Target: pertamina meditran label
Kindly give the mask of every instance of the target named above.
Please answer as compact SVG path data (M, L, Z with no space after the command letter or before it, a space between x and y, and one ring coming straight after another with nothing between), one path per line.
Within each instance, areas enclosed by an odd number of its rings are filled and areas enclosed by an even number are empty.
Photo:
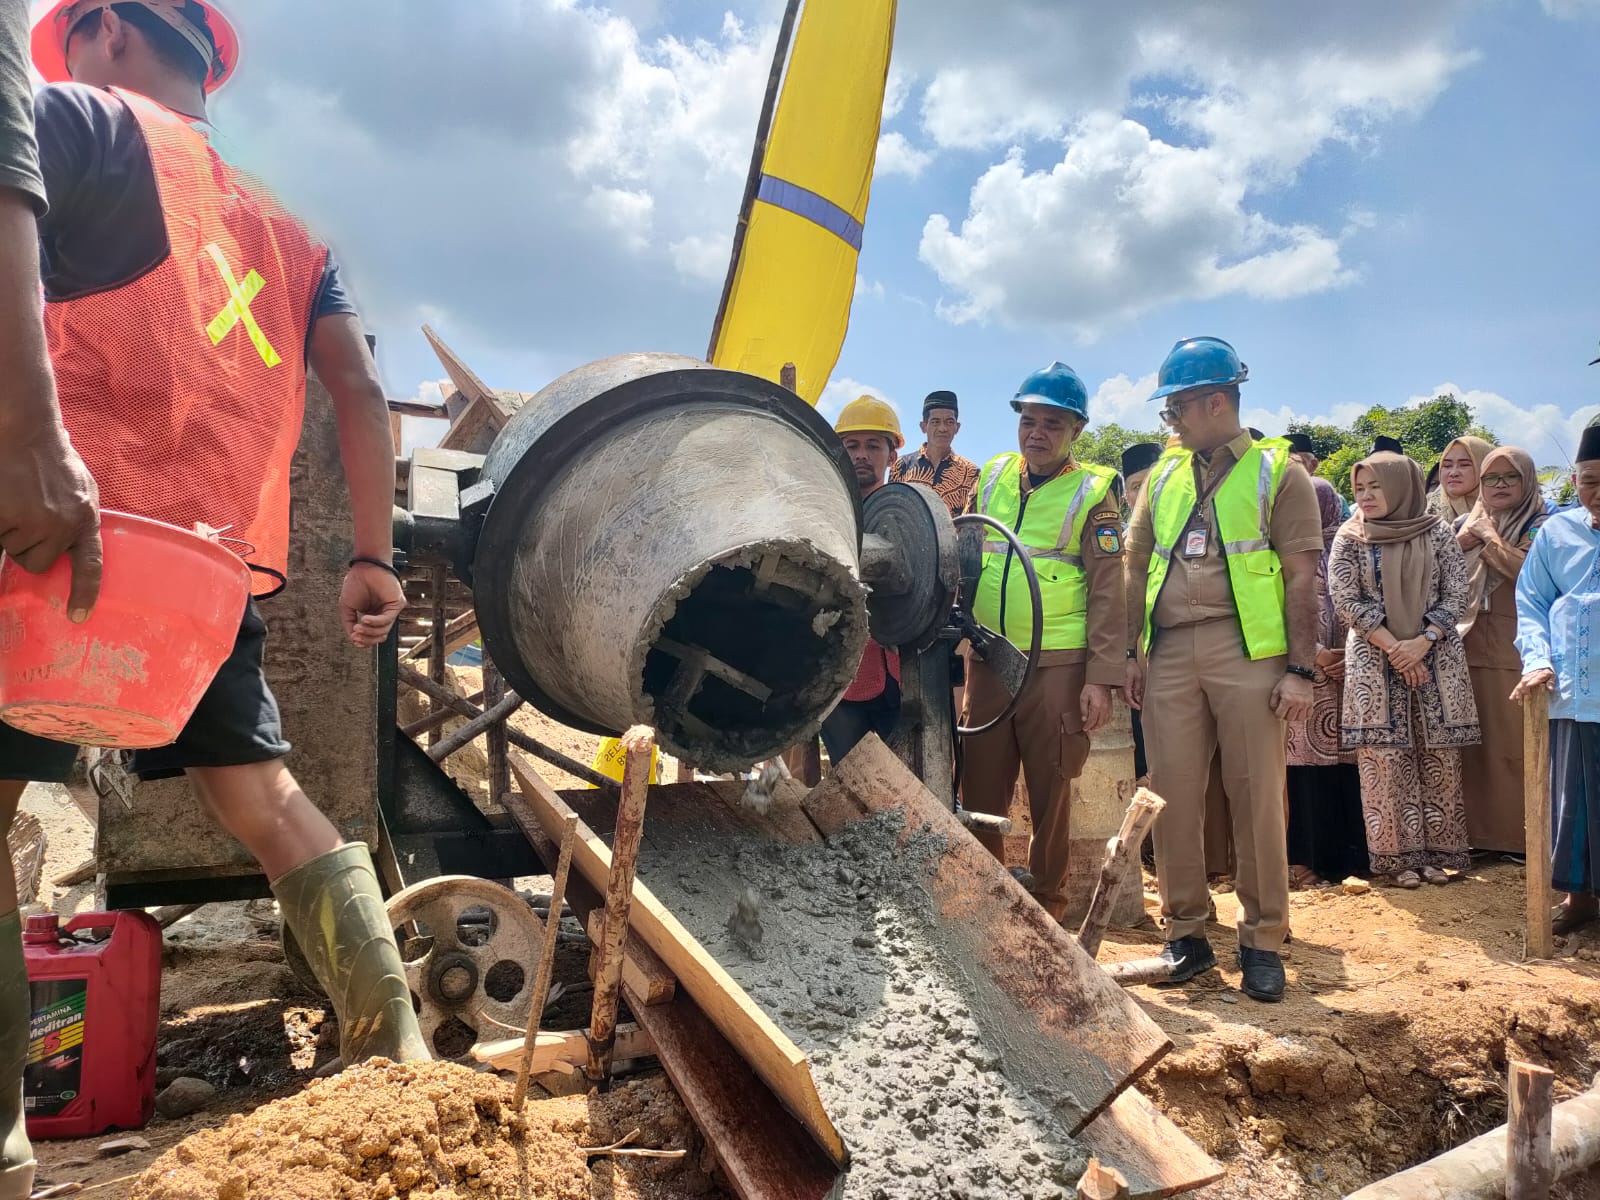
M80 1094L82 1083L83 1051L88 983L86 978L35 981L30 984L31 1001L30 1038L24 1076L25 1112L30 1115L51 1116L59 1114Z

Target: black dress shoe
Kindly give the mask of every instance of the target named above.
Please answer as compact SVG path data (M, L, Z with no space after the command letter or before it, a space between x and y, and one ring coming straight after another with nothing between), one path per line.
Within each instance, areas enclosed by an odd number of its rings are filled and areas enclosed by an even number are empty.
M1282 999L1285 988L1285 973L1281 957L1277 952L1265 951L1244 947L1240 947L1238 960L1242 975L1241 987L1247 996L1262 1002L1276 1002Z
M1167 942L1159 955L1162 961L1172 964L1171 972L1164 982L1175 984L1185 982L1218 965L1212 946L1204 936L1195 935Z

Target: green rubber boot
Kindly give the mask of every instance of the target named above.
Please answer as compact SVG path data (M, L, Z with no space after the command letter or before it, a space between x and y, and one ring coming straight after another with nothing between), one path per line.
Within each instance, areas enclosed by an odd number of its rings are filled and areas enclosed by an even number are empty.
M23 1105L23 1076L29 1041L30 993L22 951L20 914L15 911L0 917L0 1200L26 1200L32 1190L36 1164L26 1132ZM0 840L0 854L5 850Z
M403 967L368 849L363 843L347 844L292 869L272 884L281 912L316 977L332 1001L339 1020L341 1061L346 1068L373 1056L398 1062L425 1061L432 1057L419 1029Z

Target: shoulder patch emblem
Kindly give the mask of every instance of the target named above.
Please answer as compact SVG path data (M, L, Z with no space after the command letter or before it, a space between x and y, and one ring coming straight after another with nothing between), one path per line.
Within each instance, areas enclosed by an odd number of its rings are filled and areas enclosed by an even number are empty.
M1117 554L1121 552L1122 546L1120 529L1114 525L1098 525L1095 530L1095 539L1100 550L1106 554Z

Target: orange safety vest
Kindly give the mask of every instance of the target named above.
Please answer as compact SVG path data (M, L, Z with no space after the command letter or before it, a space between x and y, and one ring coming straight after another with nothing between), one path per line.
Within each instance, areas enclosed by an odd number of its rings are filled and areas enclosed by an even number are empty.
M46 304L45 320L62 413L74 445L97 481L102 506L192 529L197 522L224 530L222 537L251 565L255 596L275 593L286 582L291 461L299 439L305 404L305 343L327 259L327 249L259 183L223 161L189 119L143 97L112 88L139 120L150 152L169 240L168 257L140 278L104 292Z

